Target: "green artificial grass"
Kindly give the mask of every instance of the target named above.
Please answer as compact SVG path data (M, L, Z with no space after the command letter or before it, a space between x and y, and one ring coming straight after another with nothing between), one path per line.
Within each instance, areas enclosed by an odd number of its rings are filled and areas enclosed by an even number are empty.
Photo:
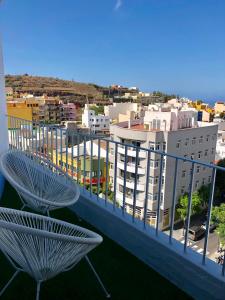
M178 300L192 299L171 283L114 242L103 235L104 240L102 244L92 251L89 255L89 257L110 293L112 300L147 300L149 299ZM106 299L90 269L85 260L82 260L76 267L68 272L63 273L52 279L42 284L41 289L40 300L68 300L101 300ZM6 300L30 300L35 299L36 291L36 284L34 280L25 273L21 273L13 282L5 292L1 299ZM21 205L20 199L14 189L7 183L5 189L1 203L2 206L13 208L20 209ZM82 221L78 221L75 215L68 209L61 209L51 213L52 217L64 220L92 230L98 232L95 228ZM13 269L5 257L0 253L0 288L4 285L13 273Z

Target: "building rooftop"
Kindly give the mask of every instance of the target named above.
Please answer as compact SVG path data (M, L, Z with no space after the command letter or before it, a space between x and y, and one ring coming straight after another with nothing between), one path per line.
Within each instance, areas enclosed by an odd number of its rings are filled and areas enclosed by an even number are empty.
M187 300L191 298L142 262L117 244L103 235L103 243L90 253L89 257L91 258L93 264L100 275L114 300L134 300L139 299L148 300L151 294L151 299L178 299ZM75 268L52 279L43 284L40 297L42 300L49 299L60 300L64 299L89 300L103 300L105 297L98 285L95 278L83 259ZM21 274L13 282L4 294L3 300L18 299L18 293L22 300L34 299L35 291L35 281L25 274ZM51 213L51 216L60 219L73 223L79 224L79 225L97 232L97 230L83 221L79 222L74 213L68 209L61 209ZM12 207L18 209L22 206L18 195L11 186L7 183L2 201L2 206ZM2 287L12 275L13 270L8 262L1 253L0 257L1 269L0 283Z

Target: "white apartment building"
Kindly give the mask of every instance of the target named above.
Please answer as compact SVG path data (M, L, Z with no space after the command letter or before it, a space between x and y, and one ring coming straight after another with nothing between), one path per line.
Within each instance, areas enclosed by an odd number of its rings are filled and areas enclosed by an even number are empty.
M88 104L85 104L85 108L83 113L82 116L82 125L90 129L91 132L96 133L94 132L104 131L108 131L109 129L110 120L108 116L102 115L101 114L97 115L96 115L94 110L90 110Z
M110 130L111 138L115 141L154 150L160 150L167 153L186 158L203 161L209 163L214 162L215 157L217 134L218 126L214 124L197 122L197 112L191 110L167 109L165 110L158 108L158 110L146 111L144 121L139 120L119 123L110 126ZM129 213L133 213L133 204L136 152L132 147L128 149L126 162L125 161L125 151L124 146L120 145L118 149L116 192L116 198L121 206L123 202L124 170L126 164L127 172L125 209ZM175 159L164 156L160 201L160 227L164 228L169 225L171 211L173 192L173 186L175 166ZM147 220L153 227L156 223L156 214L158 199L160 171L160 155L151 153L150 162L150 175L148 181L149 185L147 209ZM137 208L135 213L139 218L143 218L145 198L147 165L148 161L146 152L142 150L139 153L137 172L136 204ZM177 202L180 195L188 191L190 183L191 162L178 162L177 187ZM201 166L196 166L194 173L194 190L198 190L202 186L211 182L211 170ZM114 167L115 159L113 155L115 151L113 144L111 142L110 175L110 179L113 187L114 179Z
M143 108L141 104L137 103L125 102L127 103L113 103L113 105L105 106L104 109L105 116L108 116L111 122L112 121L120 122L119 121L120 118L125 120L124 116L129 116L133 115L133 118L139 118L144 116L144 112Z

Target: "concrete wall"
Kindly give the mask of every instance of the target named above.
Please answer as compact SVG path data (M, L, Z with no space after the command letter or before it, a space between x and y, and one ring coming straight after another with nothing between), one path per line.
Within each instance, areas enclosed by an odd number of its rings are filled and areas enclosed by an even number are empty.
M8 148L8 135L7 126L6 109L5 90L4 76L3 61L3 57L1 43L1 36L0 39L0 129L1 127L0 136L0 154ZM0 197L1 197L3 190L4 185L4 181L0 174Z
M90 198L90 193L81 188L81 196L78 202L72 208L79 216L130 252L156 271L190 295L195 299L202 300L224 300L225 288L225 279L221 275L221 267L211 260L206 259L206 265L202 267L201 262L202 255L190 249L184 254L182 244L175 240L170 245L167 235L160 232L157 238L154 229L148 226L143 230L143 224L137 220L133 224L131 216L126 213L124 218L118 208L113 209L110 203L105 204L101 198L97 199L95 195ZM151 299L151 287L149 290L149 299ZM123 280L129 280L127 277Z

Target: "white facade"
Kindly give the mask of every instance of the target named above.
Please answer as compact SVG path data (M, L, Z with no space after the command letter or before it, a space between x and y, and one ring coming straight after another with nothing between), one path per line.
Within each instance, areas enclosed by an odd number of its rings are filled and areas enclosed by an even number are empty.
M178 156L210 163L214 162L215 156L218 125L197 122L195 119L195 112L190 112L180 113L174 115L167 112L160 112L161 118L157 118L163 123L163 120L169 120L165 127L160 127L157 129L150 127L146 128L144 123L137 124L125 122L110 126L110 133L113 140L123 143L137 145L147 149L158 150ZM117 201L122 205L123 197L123 187L124 167L126 162L127 167L126 200L126 210L132 214L133 208L133 200L134 192L136 192L136 204L137 206L135 215L143 219L145 198L147 165L148 161L146 151L140 151L139 156L139 160L137 180L137 187L134 191L135 165L136 153L134 148L128 148L127 159L125 163L125 150L123 146L118 146L118 152L116 192ZM160 226L165 227L169 225L169 221L172 203L173 191L173 185L175 165L175 159L164 156L163 164L162 185L160 199ZM160 169L160 155L151 153L147 214L147 219L150 224L155 225L159 183ZM177 198L189 190L190 178L191 163L179 162L177 181ZM202 186L211 182L212 170L199 166L195 169L194 178L194 190L198 190ZM111 163L110 176L112 184L114 180L114 157L112 155L110 161ZM184 116L190 118L191 122L184 122ZM150 120L146 117L145 121L147 124ZM112 145L112 154L115 154L114 150ZM187 123L192 126L186 127ZM184 126L180 128L183 123Z
M88 105L86 103L84 111L82 115L82 125L90 129L91 132L105 131L109 130L109 128L110 120L108 116L102 115L96 115L94 110L90 110Z
M151 130L172 131L185 128L190 128L197 127L197 111L195 111L188 109L183 109L179 110L178 108L161 107L159 107L155 105L150 105L149 110L145 112L144 123L147 129Z
M3 62L3 58L1 42L1 36L0 38L0 129L1 127L0 136L0 154L4 151L8 149L8 130L7 126L6 109L5 89L4 74ZM2 194L4 187L4 179L2 175L0 173L0 199Z
M117 120L118 120L120 114L122 114L126 115L131 113L132 112L136 113L136 114L140 115L142 111L142 107L141 104L135 103L127 102L125 103L113 103L113 105L105 106L104 109L105 116L108 116L110 119L110 121Z
M1 130L0 139L0 153L3 151L7 150L8 146L8 137L7 122L6 113L7 115L6 107L5 90L4 77L3 58L1 43L1 40L0 42L0 126Z

